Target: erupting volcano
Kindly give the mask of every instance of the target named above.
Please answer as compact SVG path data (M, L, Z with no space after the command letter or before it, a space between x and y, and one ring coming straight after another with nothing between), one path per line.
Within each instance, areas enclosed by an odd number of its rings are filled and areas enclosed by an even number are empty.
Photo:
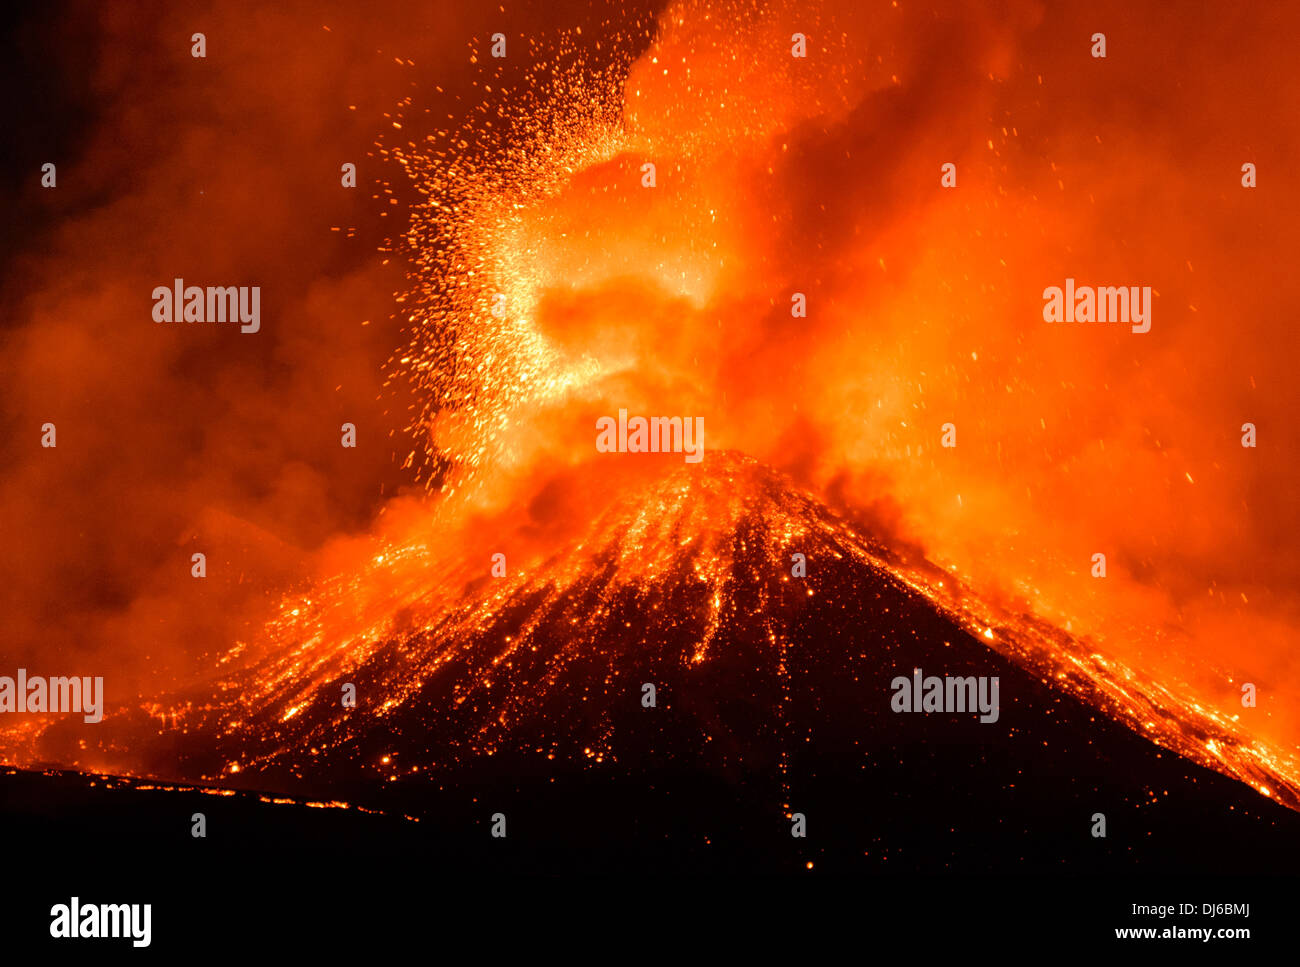
M1093 14L1016 1L997 19L975 4L676 0L644 9L590 5L553 28L543 3L508 28L469 8L434 30L411 11L222 33L272 77L228 109L245 127L183 136L119 205L100 205L88 164L59 174L95 212L67 225L2 363L25 448L0 501L15 548L0 587L21 680L64 680L58 661L89 665L108 696L102 719L22 706L0 719L0 756L12 788L112 791L335 805L347 823L375 813L450 852L469 824L499 813L522 830L538 869L673 852L683 868L937 870L1229 868L1246 848L1260 870L1284 868L1300 851L1297 507L1293 497L1296 328L1278 323L1300 298L1285 235L1299 220L1281 173L1298 146L1255 95L1288 74L1294 25L1240 24L1226 45L1211 18L1117 9L1100 25ZM183 55L174 101L118 109L122 138L153 146L156 120L191 119L253 77L215 41L213 58ZM78 294L85 250L125 251L142 223L154 247ZM1213 139L1189 106L1218 105ZM1110 818L1110 836L1088 834L1094 814Z

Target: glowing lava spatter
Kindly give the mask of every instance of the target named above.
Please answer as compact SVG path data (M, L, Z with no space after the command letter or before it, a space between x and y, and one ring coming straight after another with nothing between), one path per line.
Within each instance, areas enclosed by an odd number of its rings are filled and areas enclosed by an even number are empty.
M398 164L423 200L412 204L408 228L393 249L408 257L410 289L397 297L409 326L410 344L389 360L389 369L413 382L423 403L407 427L417 443L404 462L427 484L449 491L474 480L484 465L508 460L507 434L522 409L546 405L599 374L601 365L589 356L566 357L532 323L538 292L554 280L546 278L544 254L524 226L525 213L566 186L574 173L608 161L629 146L621 122L621 83L630 58L633 29L613 43L628 52L607 54L613 62L592 67L574 36L561 34L559 45L507 93L485 82L483 100L461 127L430 132L418 142L378 146L380 156Z

